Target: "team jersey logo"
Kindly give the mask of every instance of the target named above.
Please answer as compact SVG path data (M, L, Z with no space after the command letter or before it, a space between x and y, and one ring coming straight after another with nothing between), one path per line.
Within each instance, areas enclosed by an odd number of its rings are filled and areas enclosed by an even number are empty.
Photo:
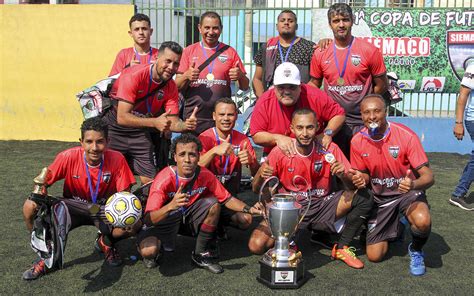
M398 158L400 150L399 146L391 146L388 148L389 152L394 159Z
M354 66L358 66L359 65L361 61L361 57L358 55L351 55L351 61Z
M108 184L110 182L111 176L111 172L104 172L103 175L102 179L104 183Z
M323 166L323 161L319 160L317 160L316 162L315 160L313 167L315 172L320 173L321 170Z
M288 172L294 172L294 168L289 167L288 170Z
M72 175L72 178L76 179L80 179L80 176L78 175Z
M219 55L218 58L221 63L225 63L228 59L228 56L226 55Z

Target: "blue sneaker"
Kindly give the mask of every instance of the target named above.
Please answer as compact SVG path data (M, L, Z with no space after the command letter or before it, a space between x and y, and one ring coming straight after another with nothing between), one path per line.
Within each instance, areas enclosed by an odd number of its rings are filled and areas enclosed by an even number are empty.
M425 253L412 250L411 245L413 244L409 243L411 244L408 247L408 251L411 258L410 267L410 271L412 275L416 276L420 276L425 274L426 270L424 262L424 254Z

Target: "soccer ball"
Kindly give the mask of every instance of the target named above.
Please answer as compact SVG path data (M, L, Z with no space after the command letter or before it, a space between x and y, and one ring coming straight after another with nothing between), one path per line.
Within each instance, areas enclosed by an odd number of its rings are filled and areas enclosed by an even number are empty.
M123 228L132 226L141 218L142 214L142 206L140 200L136 196L131 193L123 191L116 193L109 197L105 205L105 215L108 221L115 227Z

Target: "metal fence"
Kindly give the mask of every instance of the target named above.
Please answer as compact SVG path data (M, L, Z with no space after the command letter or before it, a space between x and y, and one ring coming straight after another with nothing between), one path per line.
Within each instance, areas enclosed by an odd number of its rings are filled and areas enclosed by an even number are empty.
M299 27L297 35L308 39L312 37L311 15L314 8L326 8L337 2L345 2L354 7L378 7L406 9L424 7L428 10L437 8L456 7L472 9L474 0L366 0L334 1L322 0L318 1L306 0L164 0L138 0L133 2L136 6L137 12L149 15L154 29L152 44L157 47L163 41L172 40L186 46L199 41L200 36L197 27L200 15L209 10L215 11L222 16L223 24L223 31L221 35L221 41L234 47L243 60L250 80L254 72L253 55L267 39L276 35L275 26L277 14L284 9L291 9L297 14ZM456 103L456 94L450 93L405 93L404 100L389 109L390 115L399 116L426 117L453 117ZM249 94L240 94L239 101L243 96L248 98Z

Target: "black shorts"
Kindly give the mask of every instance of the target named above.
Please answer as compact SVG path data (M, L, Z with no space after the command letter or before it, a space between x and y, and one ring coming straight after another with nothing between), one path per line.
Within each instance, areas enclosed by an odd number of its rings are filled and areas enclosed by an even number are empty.
M150 133L147 129L121 129L120 127L113 125L109 125L109 147L114 150L121 152L125 157L132 171L139 176L144 176L153 179L157 173L156 164L156 160L154 148Z
M144 239L151 236L155 236L160 240L172 240L178 233L192 236L196 236L199 232L201 225L207 216L210 208L219 201L213 197L207 197L205 198L201 198L195 201L190 207L186 208L184 214L180 209L170 212L165 219L150 227L144 225L137 236L137 242L139 243Z
M338 232L338 228L340 228L336 226L336 217L337 207L340 199L344 191L337 191L324 197L317 198L313 198L309 209L301 224L299 225L299 229L318 230L334 233ZM303 206L301 210L304 213L306 210L308 202L305 199L305 201L299 203Z
M100 205L100 211L96 214L91 214L90 209L92 204L87 202L82 201L68 198L63 200L67 207L71 218L71 230L80 226L87 225L93 225L97 228L105 235L111 235L113 227L108 221L105 216L104 209L104 205Z
M415 202L423 202L428 204L425 193L423 191L413 190L407 193L399 195L393 198L380 200L380 197L375 197L375 207L368 222L367 243L369 245L384 241L387 241L397 237L399 225L399 213L405 214L410 205Z

